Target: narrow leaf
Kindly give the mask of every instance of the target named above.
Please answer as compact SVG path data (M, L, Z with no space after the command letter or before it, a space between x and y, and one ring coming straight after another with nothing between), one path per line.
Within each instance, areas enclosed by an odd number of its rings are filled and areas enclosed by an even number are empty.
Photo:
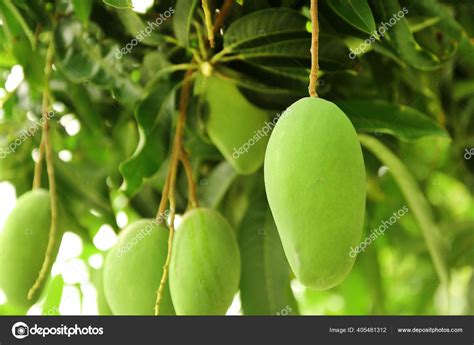
M104 3L110 6L117 8L125 9L126 8L132 8L132 4L131 0L103 0Z
M432 212L428 202L419 187L415 179L398 157L379 141L372 137L360 134L359 137L361 144L378 158L382 163L386 165L399 186L419 224L436 271L441 282L447 286L449 279L449 273L446 261L446 245L441 232L434 220Z

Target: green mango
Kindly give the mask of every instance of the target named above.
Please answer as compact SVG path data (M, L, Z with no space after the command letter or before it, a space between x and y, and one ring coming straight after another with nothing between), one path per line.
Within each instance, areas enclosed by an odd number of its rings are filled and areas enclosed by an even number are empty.
M186 213L176 233L173 248L173 253L170 265L170 286L173 302L178 315L224 315L228 309L238 288L240 276L240 256L235 234L227 220L216 211L209 209L199 208Z
M210 77L204 80L205 86L205 99L207 103L207 131L211 140L225 158L239 174L247 175L253 173L261 167L264 161L265 149L269 138L269 134L272 124L267 122L268 118L267 112L248 102L235 85L228 81L214 77Z
M153 219L142 219L129 224L119 235L118 243L108 252L105 262L103 283L105 295L110 308L115 315L154 315L157 293L162 278L163 268L167 255L168 231L164 225L159 224ZM169 290L170 285L166 284L160 306L160 315L171 315L175 314Z
M27 297L28 292L37 279L43 263L48 245L51 222L51 208L49 192L42 189L36 189L22 195L18 200L15 207L7 219L3 230L0 234L0 287L4 292L7 298L7 303L20 308L27 308L34 304L41 294L41 288L30 301ZM53 259L57 254L60 243L59 235L53 253ZM50 270L54 260L51 261Z
M328 289L340 283L349 274L355 259L350 253L360 240L364 221L366 188L365 171L362 152L355 129L347 117L334 103L318 98L304 98L291 105L279 120L271 136L267 149L264 168L265 184L269 204L275 220L289 264L297 277L305 286L316 289Z

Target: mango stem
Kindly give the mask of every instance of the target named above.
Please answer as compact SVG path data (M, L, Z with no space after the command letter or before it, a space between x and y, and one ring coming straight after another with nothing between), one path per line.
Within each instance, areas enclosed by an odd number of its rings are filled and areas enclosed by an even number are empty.
M205 18L205 22L209 40L211 48L215 48L215 40L213 27L211 15L209 7L208 0L202 0L202 7L204 12Z
M311 6L310 10L311 14L312 34L311 53L311 67L309 87L309 95L312 97L318 97L316 90L319 66L318 54L319 36L318 11L318 7L317 0L311 0Z
M163 267L163 272L159 288L157 292L157 298L155 308L155 315L159 315L160 305L161 302L163 289L167 280L169 263L171 259L172 251L172 243L174 232L175 201L174 198L177 173L179 160L182 149L182 145L184 129L189 98L191 91L193 69L188 69L184 77L184 80L180 95L179 108L179 113L172 147L171 160L170 166L163 191L157 216L157 218L162 217L166 208L168 198L170 203L170 223L169 230L168 251L167 258Z
M52 263L52 258L57 239L57 228L58 206L53 157L52 146L50 141L49 124L49 120L47 113L49 106L49 79L51 74L54 55L53 43L51 42L48 48L45 72L46 77L44 93L43 92L42 116L44 121L42 128L42 137L40 147L45 153L51 203L51 224L47 248L42 266L36 281L30 289L27 296L29 300L33 299L34 295L40 290L46 280L48 272ZM39 187L41 178L41 169L39 168L42 159L40 159L35 169L35 187Z
M186 153L184 149L183 149L180 156L181 164L182 162L186 174L188 186L188 194L189 206L192 208L198 207L199 205L197 194L196 186L193 175L192 167L190 163L188 154Z

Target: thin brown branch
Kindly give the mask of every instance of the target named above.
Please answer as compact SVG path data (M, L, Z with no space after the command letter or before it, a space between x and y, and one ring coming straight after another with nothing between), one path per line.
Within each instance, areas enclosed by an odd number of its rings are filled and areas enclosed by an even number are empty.
M47 116L49 108L49 101L51 97L50 95L49 82L50 76L52 72L52 66L54 55L54 51L52 42L48 48L46 59L45 71L45 82L42 99L42 120L45 122L49 121ZM44 156L45 151L44 142L45 137L43 132L38 152L39 154L37 162L35 164L33 183L33 189L40 188L41 184L42 167Z
M48 113L50 96L49 91L49 81L52 69L52 65L54 56L54 51L53 44L50 42L47 55L45 71L46 78L43 96L42 115L43 120L41 145L40 146L40 152L43 147L45 155L47 168L51 206L51 224L47 248L40 272L35 282L28 292L28 299L32 299L41 288L46 280L48 272L51 266L53 258L53 253L57 241L58 205L57 194L52 145L50 139L50 127ZM41 169L39 169L39 175L35 175L34 181L37 183L41 180ZM40 158L38 162L43 161Z
M208 0L202 0L202 7L204 12L205 18L205 22L209 40L211 48L214 48L215 46L214 29L213 31L212 19L210 10Z
M192 167L190 163L188 154L186 153L184 149L183 149L180 156L180 159L182 163L186 173L188 188L188 199L192 208L200 206L199 205L197 195L196 185L194 180L193 175Z
M162 277L157 293L157 298L155 308L155 315L159 315L162 297L166 284L167 279L169 272L169 267L171 259L173 241L175 229L174 230L175 210L175 203L174 198L170 198L170 207L171 211L170 212L169 227L168 250L167 255L165 263L163 267L163 272Z
M235 0L226 0L225 2L219 11L214 23L214 32L218 32L224 23L225 19L229 13Z
M176 180L179 160L182 147L182 143L189 97L191 90L192 82L191 78L193 70L189 68L184 77L184 82L181 89L179 107L179 111L172 149L170 166L157 217L161 216L166 208L167 198L169 198L171 215L170 216L170 220L168 246L168 252L165 264L163 268L163 273L159 288L157 292L157 298L155 308L155 315L159 315L162 293L168 277L169 264L171 260L172 250L172 242L174 234L174 229L175 201L174 197L175 193Z
M44 150L45 152L44 145L44 141L42 137L40 143L40 144L38 152L38 159L35 165L33 183L32 189L36 189L41 187L41 185L42 167L44 158Z
M309 87L309 93L311 97L318 97L316 90L319 66L318 54L319 36L318 10L318 5L317 0L311 0L311 10L312 33L311 56L311 67Z

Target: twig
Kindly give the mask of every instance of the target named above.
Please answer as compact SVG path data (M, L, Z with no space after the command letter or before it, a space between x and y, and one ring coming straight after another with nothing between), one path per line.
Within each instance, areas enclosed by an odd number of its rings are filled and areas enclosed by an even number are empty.
M42 128L42 137L40 151L43 146L45 154L47 168L51 206L51 225L49 235L48 244L46 250L45 257L39 274L35 282L28 292L28 299L31 300L44 283L53 259L52 257L54 249L56 245L57 238L57 227L58 209L57 192L56 188L52 146L50 141L49 124L49 119L46 115L49 107L49 80L52 69L52 65L54 56L54 52L53 43L51 42L48 49L45 71L45 75L46 77L43 98L42 115L44 120ZM35 182L40 181L41 177L40 174L35 177Z
M197 194L195 180L194 182L192 167L190 163L188 154L183 149L180 156L180 159L182 163L186 173L187 178L188 190L188 197L191 207L198 207L199 205Z
M191 78L193 70L188 70L185 75L183 84L180 95L179 112L173 144L169 171L163 192L157 217L161 216L166 208L167 198L169 198L171 215L170 216L170 220L168 246L168 252L163 271L162 277L159 288L157 292L157 298L155 308L155 315L159 315L161 301L163 290L167 280L170 260L171 260L172 250L172 242L174 234L175 199L174 198L176 181L179 159L182 148L182 142L189 98L192 83Z
M43 136L41 139L39 148L38 153L38 159L35 165L33 183L32 189L36 189L41 187L41 185L42 167L45 149L44 148L44 143ZM44 100L43 103L44 105Z
M162 298L164 289L166 285L167 278L169 273L169 265L171 260L173 240L174 236L175 205L174 198L172 202L170 197L170 210L171 208L170 214L169 227L168 250L167 255L165 263L163 267L163 272L159 287L157 293L157 298L155 308L155 315L159 315L161 303Z
M178 165L182 152L182 143L188 103L192 85L191 78L193 71L192 69L188 69L184 77L183 85L181 89L179 105L179 114L176 127L172 149L170 166L163 191L162 196L156 218L159 219L163 216L167 206L168 198L170 205L170 220L167 257L163 269L163 273L157 293L157 298L155 308L155 315L159 315L161 302L165 285L168 277L169 267L172 255L172 246L174 234L175 202L175 190ZM234 0L226 0L214 25L214 33L218 30L222 24ZM195 62L202 63L195 58L197 54L193 54L194 57L191 64ZM188 188L195 188L193 182ZM198 204L197 199L193 195L196 205Z
M46 57L45 74L45 82L42 99L42 117L45 122L44 123L48 122L49 120L46 115L48 113L49 105L50 93L49 84L49 80L52 70L52 65L54 54L53 44L52 41L49 45ZM45 148L44 146L45 136L43 132L40 143L39 150L39 156L37 161L35 165L33 183L33 189L40 188L41 184L42 166L44 156Z
M214 32L218 32L222 26L226 17L227 17L234 2L234 0L226 0L219 12L219 13L216 18L214 25Z
M207 52L205 46L204 39L203 41L203 36L200 25L197 21L194 21L194 25L196 29L198 41L198 47L201 55L204 60L207 60Z
M311 67L309 89L309 93L311 97L318 97L316 90L318 73L319 68L318 53L319 36L318 13L318 7L317 0L311 0L311 10L312 33L311 56Z
M213 28L211 15L209 7L208 0L202 0L202 7L204 12L205 18L205 22L209 40L211 48L215 48L215 43L214 32Z

